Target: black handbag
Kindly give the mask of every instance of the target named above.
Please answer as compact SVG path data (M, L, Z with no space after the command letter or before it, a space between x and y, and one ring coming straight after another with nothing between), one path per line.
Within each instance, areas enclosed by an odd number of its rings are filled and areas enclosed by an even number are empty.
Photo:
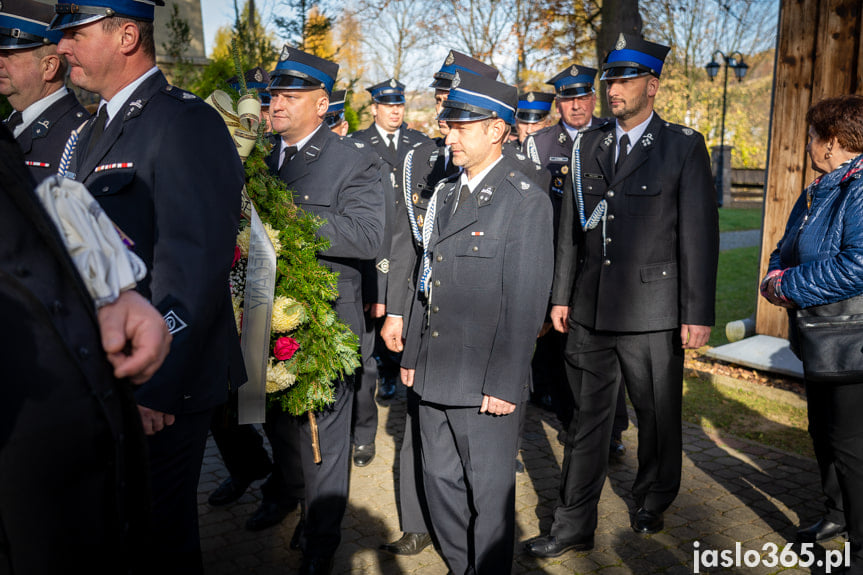
M805 377L808 382L826 383L854 383L863 382L863 295L860 295L838 302L796 310L795 324L797 329L797 350L802 361Z

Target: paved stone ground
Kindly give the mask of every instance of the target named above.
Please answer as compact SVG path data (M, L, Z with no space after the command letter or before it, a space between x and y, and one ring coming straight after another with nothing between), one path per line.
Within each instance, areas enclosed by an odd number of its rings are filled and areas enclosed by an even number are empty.
M557 439L561 428L554 415L530 405L523 435L521 452L526 471L517 475L517 537L513 574L541 574L599 573L606 575L667 573L674 574L694 573L693 542L699 541L701 551L735 549L735 542L741 542L743 551L764 549L764 544L773 543L781 550L801 522L806 525L817 520L822 509L816 462L743 440L719 437L697 426L684 424L683 476L681 493L665 515L665 530L652 536L637 535L629 528L630 488L636 472L636 429L632 424L623 437L629 451L622 462L612 463L601 501L595 549L588 553L569 552L555 559L538 560L521 553L521 542L549 528L557 494L563 447ZM376 459L366 468L352 468L350 496L334 573L444 575L447 571L442 558L431 546L415 557L396 557L377 551L377 545L400 536L396 507L394 474L404 421L403 387L395 399L380 405ZM261 500L258 482L235 504L215 509L206 503L207 496L227 475L212 439L208 446L199 491L202 542L207 575L296 573L302 556L287 546L298 519L298 511L288 516L280 526L252 534L242 527ZM810 572L804 569L760 566L719 569L702 567L700 573L799 574ZM841 538L829 543L827 549L839 549Z

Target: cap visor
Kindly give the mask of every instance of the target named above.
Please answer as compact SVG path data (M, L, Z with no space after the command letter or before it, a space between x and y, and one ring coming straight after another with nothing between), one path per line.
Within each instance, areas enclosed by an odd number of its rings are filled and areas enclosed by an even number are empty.
M375 102L380 104L391 105L405 104L405 100L404 96L398 95L385 95L374 98Z
M49 31L58 30L62 30L87 24L100 20L106 17L104 14L83 14L80 13L76 14L56 14L47 28Z
M600 80L621 79L633 78L645 75L651 74L651 71L639 66L627 65L622 65L618 66L609 66L603 68L603 73Z
M471 110L453 107L445 105L443 109L437 118L438 121L455 122L465 122L481 120L493 117L492 116L491 112L483 112L476 110Z
M516 115L516 120L526 123L537 123L544 119L548 114L548 112L527 112L519 111Z
M268 88L270 91L282 89L303 90L323 89L320 82L314 79L284 74L278 74L273 76Z

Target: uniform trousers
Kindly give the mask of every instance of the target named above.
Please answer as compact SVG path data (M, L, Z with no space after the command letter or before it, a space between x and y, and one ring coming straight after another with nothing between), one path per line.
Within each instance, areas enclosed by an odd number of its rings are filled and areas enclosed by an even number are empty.
M423 480L433 529L449 569L456 574L500 575L510 573L512 566L515 524L515 462L519 424L518 412L503 417L479 413L478 407L452 407L420 402L419 413L422 448ZM523 400L515 409L522 410L526 407Z
M269 413L265 429L272 447L276 470L289 484L297 485L297 475L301 474L304 485L304 503L305 525L299 545L306 557L331 557L335 553L341 538L341 523L346 509L349 491L351 417L354 395L354 379L351 375L347 380L336 382L335 403L323 411L315 412L319 435L322 462L315 464L309 419L307 415L295 416L279 411Z
M151 573L153 569L160 573L191 575L203 573L198 522L198 510L197 491L209 427L212 419L213 408L200 412L175 415L175 423L148 437L153 503L152 521L147 540L145 556L140 569L133 569L137 573Z
M399 453L399 486L398 509L401 531L405 533L429 533L430 520L422 480L422 459L418 413L420 400L419 396L411 388L407 388L405 427L401 447Z
M267 476L272 468L272 463L263 444L263 437L253 425L249 424L238 425L236 416L237 396L234 392L228 402L216 408L214 412L211 424L211 433L221 455L224 463L231 477L238 483L245 484Z
M375 357L376 321L365 315L364 320L364 327L361 337L361 351L362 367L357 373L357 386L353 408L353 421L352 428L354 445L367 445L375 443L378 420L378 411L375 396L377 386L378 372L377 363Z
M559 538L591 536L597 527L597 507L608 469L608 453L620 385L624 380L638 420L638 470L632 490L636 505L656 513L665 511L679 492L682 461L681 403L682 399L683 354L678 329L643 333L599 332L570 321L565 353L568 377L574 400L574 416L568 432L561 478L560 504L555 510L551 534Z
M855 569L852 573L863 572L863 424L860 420L860 411L863 406L863 384L835 385L806 382L809 429L822 479L822 487L827 498L828 519L837 523L846 525L851 546Z

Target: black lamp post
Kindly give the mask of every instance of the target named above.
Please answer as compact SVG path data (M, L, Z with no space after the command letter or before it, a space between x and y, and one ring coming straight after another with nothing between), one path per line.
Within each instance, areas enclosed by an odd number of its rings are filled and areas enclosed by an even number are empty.
M749 67L744 61L741 53L736 51L727 56L722 52L717 50L713 53L711 62L704 66L711 82L717 75L721 66L716 60L717 55L721 56L725 64L722 103L721 138L720 153L717 172L715 176L715 184L718 196L718 204L721 206L723 202L724 184L724 162L725 152L724 148L725 120L726 116L728 69L732 68L739 83L745 76Z

